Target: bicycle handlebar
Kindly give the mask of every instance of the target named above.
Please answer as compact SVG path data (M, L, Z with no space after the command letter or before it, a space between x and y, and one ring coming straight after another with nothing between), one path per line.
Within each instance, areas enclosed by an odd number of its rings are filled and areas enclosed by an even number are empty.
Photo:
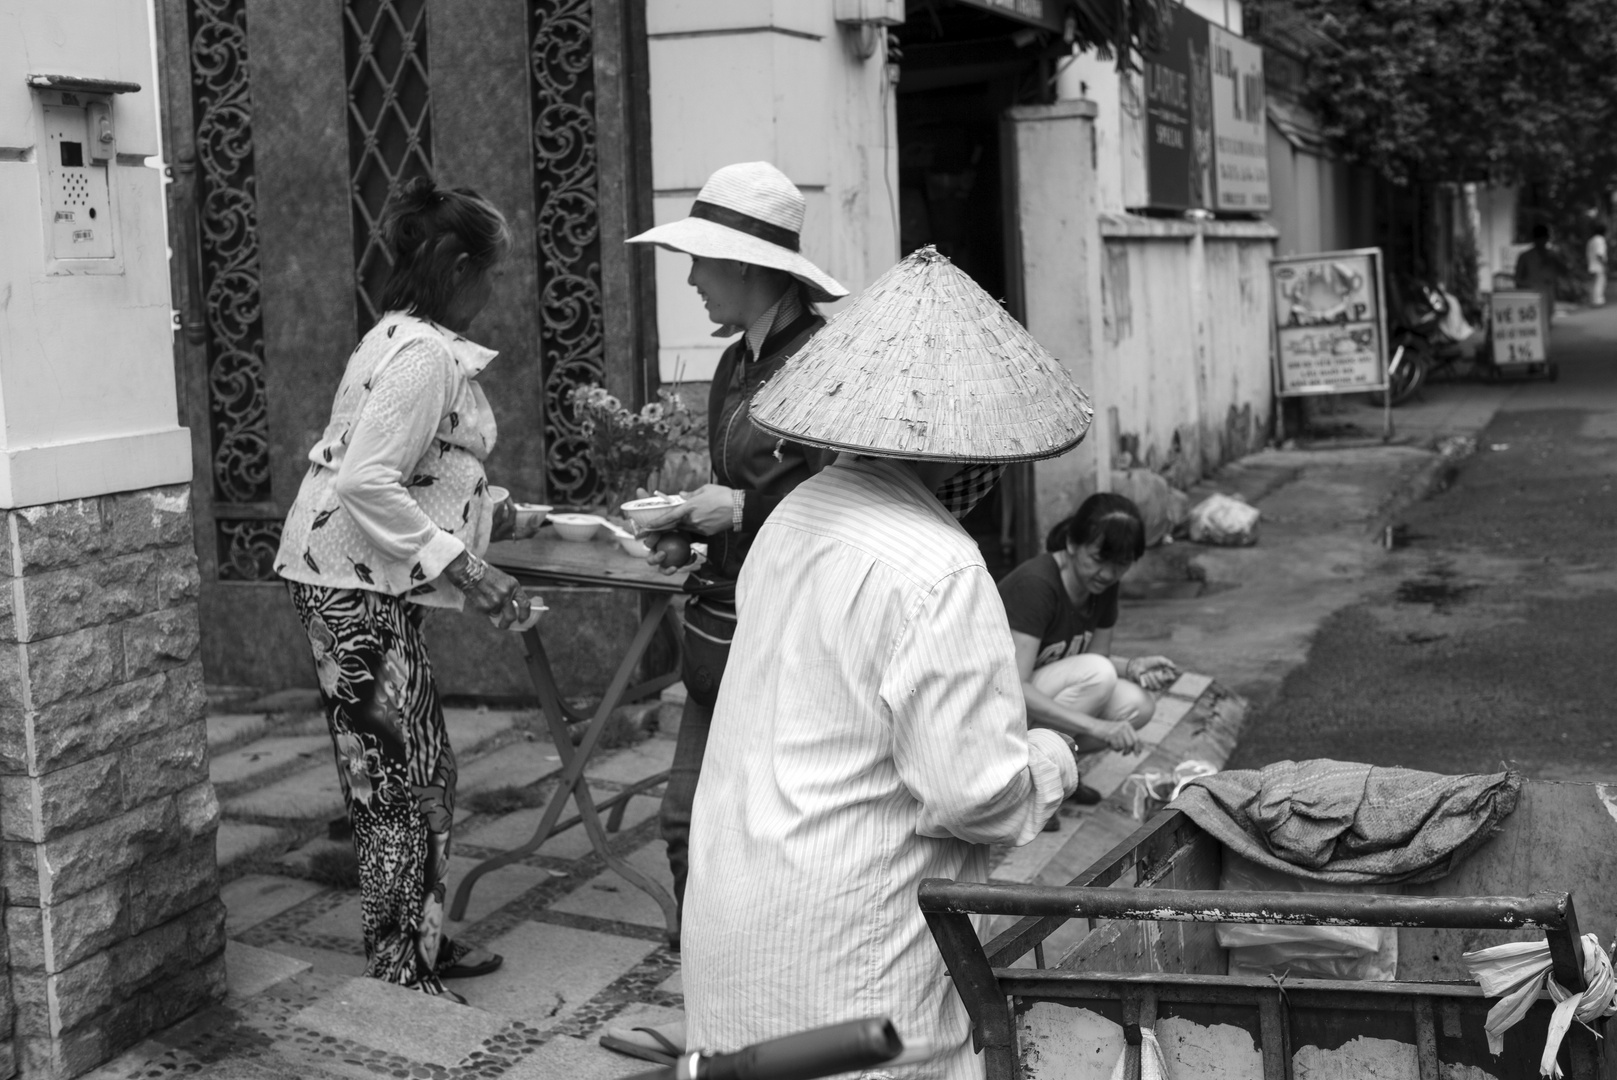
M687 1055L674 1065L640 1074L627 1080L812 1080L887 1062L902 1053L903 1043L889 1019L882 1016L840 1023L754 1044L732 1054Z

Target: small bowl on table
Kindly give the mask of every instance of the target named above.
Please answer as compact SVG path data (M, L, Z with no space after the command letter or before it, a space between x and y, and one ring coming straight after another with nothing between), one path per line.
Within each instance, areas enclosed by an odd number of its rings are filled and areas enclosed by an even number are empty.
M622 512L636 527L640 532L664 530L684 517L686 499L677 495L657 495L624 503L621 508Z
M537 536L553 507L545 504L525 503L512 502L511 506L514 514L512 539L527 539Z
M577 513L552 513L547 514L549 523L563 540L575 542L588 542L593 539L603 524L601 519L596 515Z

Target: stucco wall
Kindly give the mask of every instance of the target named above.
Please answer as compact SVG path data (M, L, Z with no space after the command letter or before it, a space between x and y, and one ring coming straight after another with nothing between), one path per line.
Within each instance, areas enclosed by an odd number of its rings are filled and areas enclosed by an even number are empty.
M0 410L0 506L22 506L189 480L191 461L189 434L178 425L170 336L169 293L160 173L145 166L145 158L159 153L149 12L145 0L0 0L0 207ZM41 153L42 99L25 81L29 74L69 75L138 84L142 89L111 98L118 156L104 168L114 215L113 258L52 264L46 247L45 166Z
M834 0L656 0L648 6L655 214L659 224L684 217L703 182L716 169L735 162L767 159L783 170L805 193L807 208L802 251L855 293L871 282L898 259L895 109L882 38L873 57L861 61L834 20ZM656 256L660 376L698 382L709 378L726 341L711 337L714 329L686 280L691 260L685 256L660 250Z
M1108 412L1114 447L1184 488L1220 463L1259 448L1267 434L1271 409L1267 265L1273 246L1273 229L1260 223L1196 223L1103 214L1100 227L1104 241L1101 281L1103 332L1099 380L1106 397L1097 404Z

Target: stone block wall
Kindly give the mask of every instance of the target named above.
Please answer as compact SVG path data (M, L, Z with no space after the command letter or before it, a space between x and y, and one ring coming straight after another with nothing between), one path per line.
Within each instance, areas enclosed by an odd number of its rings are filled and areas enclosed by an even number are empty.
M5 920L17 1070L21 1077L74 1077L223 995L225 933L214 846L219 810L209 778L197 608L198 580L187 487L173 486L5 511L0 567L0 882L6 893Z

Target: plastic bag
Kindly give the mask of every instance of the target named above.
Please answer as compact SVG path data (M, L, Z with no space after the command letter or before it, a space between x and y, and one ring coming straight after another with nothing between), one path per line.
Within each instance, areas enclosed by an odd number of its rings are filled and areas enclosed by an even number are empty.
M1237 498L1221 494L1214 494L1192 508L1189 514L1188 535L1192 541L1223 546L1249 546L1257 543L1257 527L1260 516L1258 509Z
M1131 774L1125 779L1122 790L1130 800L1133 819L1143 821L1173 800L1190 780L1217 773L1217 767L1208 762L1197 759L1188 759L1179 763L1171 773L1160 769L1148 769Z
M1397 928L1247 924L1218 924L1216 930L1219 943L1229 950L1229 975L1266 975L1353 980L1391 981L1396 977ZM1341 885L1306 880L1262 866L1225 849L1219 888L1226 890L1280 892L1361 893L1384 891L1373 887Z

